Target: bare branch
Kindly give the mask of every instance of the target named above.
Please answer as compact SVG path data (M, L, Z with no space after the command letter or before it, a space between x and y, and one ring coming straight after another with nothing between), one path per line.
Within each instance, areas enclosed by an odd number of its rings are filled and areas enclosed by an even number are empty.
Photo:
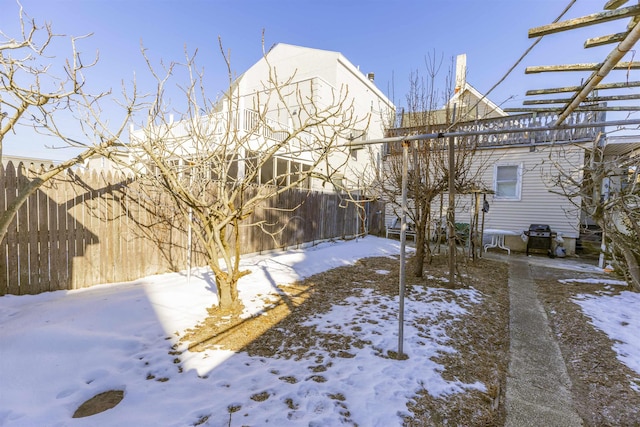
M85 80L83 71L97 64L98 54L90 64L84 64L81 56L76 47L76 42L89 36L71 37L71 57L58 62L64 73L61 78L52 71L52 66L56 63L55 58L47 56L52 43L63 36L53 33L50 23L38 28L34 20L28 18L20 5L19 18L21 29L21 39L14 39L0 31L0 160L2 160L5 135L17 132L20 126L33 127L37 133L53 136L66 147L82 148L80 154L48 170L38 173L20 189L16 198L0 215L0 241L4 237L9 225L26 199L48 180L71 167L87 160L93 156L108 153L110 148L121 144L121 137L132 114L139 107L135 86L131 97L125 95L125 109L122 121L115 129L101 118L101 108L99 102L109 95L109 91L94 95L84 91ZM69 137L68 120L60 119L60 126L57 119L61 115L68 119L70 115L77 120L78 126L87 138L84 142Z

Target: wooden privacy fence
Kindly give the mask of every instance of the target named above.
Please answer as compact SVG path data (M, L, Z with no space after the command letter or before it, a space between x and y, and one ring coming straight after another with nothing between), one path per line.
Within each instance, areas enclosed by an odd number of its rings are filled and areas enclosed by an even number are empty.
M48 182L29 198L21 208L0 245L0 294L36 294L41 292L88 287L96 284L126 281L157 273L183 270L187 267L188 239L184 218L177 215L156 216L140 196L142 184L119 174L93 172L67 172ZM263 223L267 233L255 226L240 227L241 254L253 253L335 238L346 238L367 233L380 235L383 231L384 204L380 202L352 201L341 194L290 190L266 201L243 224ZM0 208L3 212L16 197L17 189L30 179L21 164L16 169L10 162L6 168L0 167ZM192 246L192 265L207 265L203 252L194 239ZM255 187L248 192L258 192L261 188Z

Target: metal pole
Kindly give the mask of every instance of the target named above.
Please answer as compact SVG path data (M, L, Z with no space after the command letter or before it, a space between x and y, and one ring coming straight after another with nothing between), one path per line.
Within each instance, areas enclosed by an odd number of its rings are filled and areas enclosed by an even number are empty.
M482 257L484 247L483 240L484 236L485 220L485 216L487 211L485 210L486 194L483 194L483 201L482 218L482 222L480 234L480 257Z
M454 137L450 136L448 139L449 178L448 183L448 210L447 215L449 235L449 282L451 287L455 287L455 268L456 248L455 237L456 239L455 224L455 156L454 145L455 147ZM454 104L452 122L455 122L456 110L456 104Z
M355 203L355 209L354 209L356 216L355 238L355 240L357 243L360 232L360 217L359 219L360 209L359 203L360 201L360 195L359 178L358 181L357 186L358 190L358 194L357 199Z
M399 321L398 344L398 358L401 358L403 354L403 335L404 313L405 276L405 259L407 216L407 192L408 170L408 157L409 141L403 141L402 188L402 203L401 220L400 243L400 261L399 284Z
M189 285L191 278L192 260L192 231L193 213L193 209L189 207L189 222L188 226L187 259L187 279Z
M474 212L472 220L472 225L470 228L469 240L470 242L470 248L472 248L472 254L471 258L475 261L479 257L478 252L478 241L479 221L480 199L480 193L475 191L474 195L475 199L475 203ZM481 240L480 242L480 248L481 246Z

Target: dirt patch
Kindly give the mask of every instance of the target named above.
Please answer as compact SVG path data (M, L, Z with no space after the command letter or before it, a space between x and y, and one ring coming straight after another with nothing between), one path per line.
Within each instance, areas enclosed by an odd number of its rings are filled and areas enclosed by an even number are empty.
M213 309L206 320L183 337L192 351L201 351L211 347L246 351L253 356L292 358L309 358L308 349L319 344L329 353L330 358L318 359L312 373L314 381L326 381L322 374L332 363L332 359L354 357L354 351L370 344L344 328L331 333L319 333L312 327L304 326L304 321L316 315L328 312L332 306L355 294L354 288L368 288L387 296L397 296L399 260L387 257L362 259L353 266L337 268L311 277L298 283L286 285L280 284L280 296L269 296L269 307L252 319L241 319L221 316ZM448 381L456 379L470 383L478 381L487 386L488 392L472 391L436 399L425 391L419 393L406 404L411 416L404 419L405 425L462 425L471 426L500 425L504 423L504 388L508 358L508 269L506 264L484 259L477 262L463 264L458 268L459 287L474 288L481 293L482 302L478 304L464 304L469 313L456 320L440 319L448 322L447 333L452 339L450 345L456 349L455 353L440 355L436 361L445 367L443 375ZM449 286L442 278L449 276L446 257L435 257L430 265L425 265L425 278L416 278L411 275L413 260L409 259L407 269L407 293L414 284L440 288ZM370 323L396 321L391 318L372 318L365 320ZM442 298L454 300L457 294L444 292ZM425 318L420 327L429 328L429 322L439 321ZM297 382L293 377L280 377L282 381ZM390 274L378 274L378 270L387 270ZM390 352L380 357L394 357ZM269 398L261 395L255 399ZM351 422L347 413L345 420Z
M574 300L578 295L614 295L627 288L621 287L606 287L601 284L570 283L562 284L559 280L591 277L595 275L563 270L532 268L532 275L538 287L540 301L544 304L551 327L558 341L572 384L572 390L575 406L586 426L640 426L640 394L630 387L630 379L639 376L618 360L612 348L613 343L606 334L593 326Z
M114 407L120 403L124 396L124 390L110 390L98 394L81 404L77 410L73 413L73 418L81 418L91 416L105 411Z

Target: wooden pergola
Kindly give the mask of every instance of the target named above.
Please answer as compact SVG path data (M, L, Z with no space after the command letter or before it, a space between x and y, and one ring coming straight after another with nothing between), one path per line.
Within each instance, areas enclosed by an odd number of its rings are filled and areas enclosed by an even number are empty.
M528 34L530 38L539 38L553 34L612 21L628 19L627 27L621 32L587 39L584 44L584 49L618 43L602 62L526 67L525 74L557 72L592 71L591 75L578 85L564 87L529 90L525 94L532 97L555 94L570 94L570 97L533 99L525 100L522 107L505 109L506 112L558 112L556 126L560 126L573 111L640 111L640 105L608 105L604 102L636 101L640 99L640 94L600 96L594 95L595 91L640 87L640 81L625 81L601 84L602 80L613 70L640 70L640 62L622 60L640 38L640 4L623 7L629 0L608 0L600 12L581 17L558 22L530 29Z

